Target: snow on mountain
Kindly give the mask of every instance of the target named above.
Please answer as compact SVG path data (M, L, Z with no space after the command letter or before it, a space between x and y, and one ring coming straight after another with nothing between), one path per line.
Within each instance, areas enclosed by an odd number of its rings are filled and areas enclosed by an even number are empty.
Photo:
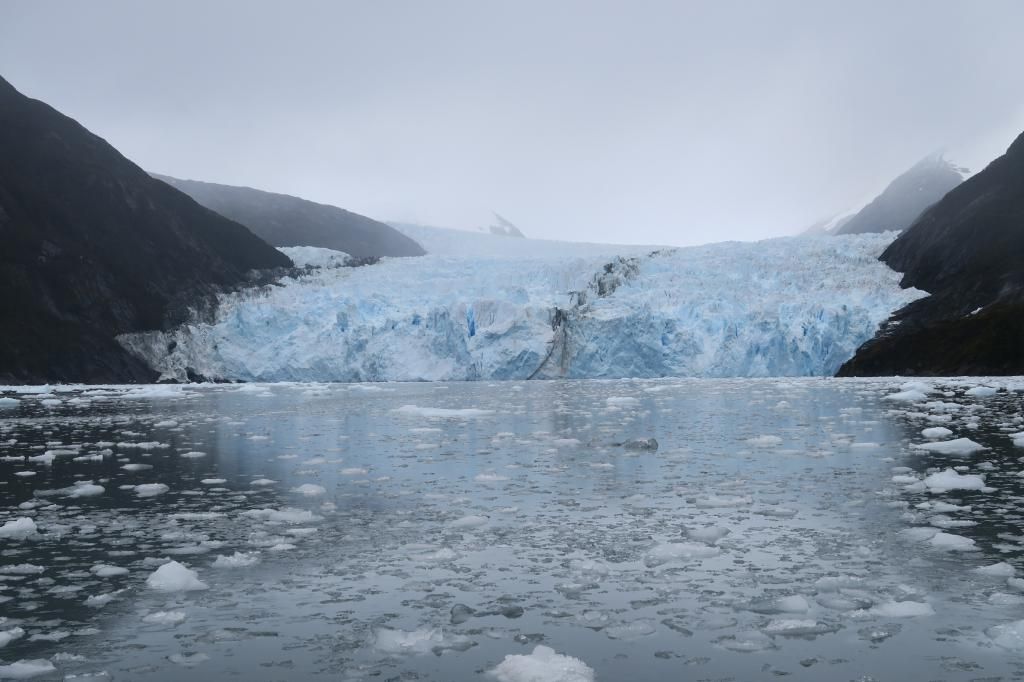
M626 253L638 253L654 250L658 246L629 246L521 238L511 239L507 236L478 231L471 231L404 223L389 223L389 225L420 244L430 255L455 256L532 258L603 256Z
M344 252L328 248L309 246L294 246L292 247L278 247L278 250L290 258L296 267L318 267L322 268L343 267L351 261L351 256Z
M832 375L894 310L926 294L899 288L900 275L876 260L894 233L823 237L802 237L651 251L636 246L614 255L596 245L541 249L529 257L432 255L414 259L387 259L368 267L322 269L262 290L225 295L214 320L184 325L172 331L126 335L120 340L168 378L183 379L189 376L250 381L305 380L352 381L513 379L569 377L746 376ZM506 245L538 242L492 237Z

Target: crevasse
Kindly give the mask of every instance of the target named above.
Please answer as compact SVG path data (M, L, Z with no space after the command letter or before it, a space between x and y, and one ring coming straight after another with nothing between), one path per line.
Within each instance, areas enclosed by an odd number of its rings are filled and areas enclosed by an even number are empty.
M249 381L371 381L692 376L808 376L833 374L892 312L926 293L897 286L900 276L876 259L894 234L800 237L672 249L608 247L607 254L591 246L575 257L570 246L552 250L539 241L535 256L438 256L389 260L359 268L324 267L265 290L224 295L213 322L194 322L170 331L127 335L120 340L168 379L204 378Z

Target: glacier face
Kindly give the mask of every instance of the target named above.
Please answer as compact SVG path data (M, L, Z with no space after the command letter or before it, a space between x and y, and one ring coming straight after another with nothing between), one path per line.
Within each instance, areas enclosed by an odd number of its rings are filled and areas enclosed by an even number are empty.
M356 268L323 268L266 289L223 296L215 320L188 324L171 331L126 335L120 340L168 378L183 380L189 375L242 381L370 381L693 376L807 376L833 374L893 311L926 294L898 288L899 275L876 259L895 234L824 237L810 236L672 249L608 247L609 254L590 247L576 257L570 244L553 249L549 241L530 256L442 256L384 260L375 265Z

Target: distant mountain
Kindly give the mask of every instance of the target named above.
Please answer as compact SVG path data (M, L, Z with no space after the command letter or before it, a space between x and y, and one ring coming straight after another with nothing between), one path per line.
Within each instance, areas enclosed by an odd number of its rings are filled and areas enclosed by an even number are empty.
M488 231L492 234L500 236L507 236L519 238L525 238L525 236L517 226L500 215L494 212L496 222L488 227Z
M1015 140L1004 155L948 193L943 199L923 213L882 255L881 259L903 275L902 286L920 288L933 294L897 312L889 324L840 370L843 375L913 374L955 375L960 374L1024 374L1024 133Z
M81 381L123 382L153 380L155 373L116 343L115 334L159 328L182 321L190 307L201 304L209 295L245 282L250 269L291 266L289 259L238 224L201 206L186 195L153 178L96 135L44 103L24 96L0 77L0 295L0 382Z
M809 235L814 235L835 234L848 222L853 218L855 214L838 214L829 218L818 221L804 229L800 234Z
M884 191L838 229L835 234L852 234L870 232L900 231L908 228L921 213L962 182L962 169L950 163L940 153L923 159L890 183Z
M388 225L334 206L317 203L292 196L248 188L181 179L154 174L159 179L186 193L202 205L244 225L261 238L277 247L312 246L342 251L358 258L390 256L420 256L426 253L419 244Z

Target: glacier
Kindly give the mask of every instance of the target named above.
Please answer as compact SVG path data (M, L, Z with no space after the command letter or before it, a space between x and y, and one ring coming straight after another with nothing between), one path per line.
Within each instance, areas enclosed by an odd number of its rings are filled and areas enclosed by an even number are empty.
M491 237L492 248L474 248L472 255L437 253L417 258L385 259L369 267L315 267L271 286L223 295L212 318L197 319L171 330L119 336L119 341L169 380L306 381L356 382L580 378L829 376L896 310L927 293L899 287L900 275L876 259L896 233L837 236L786 237L750 243L731 242L684 248L627 247L516 240L513 255L504 254L509 238ZM312 258L329 266L344 259Z

